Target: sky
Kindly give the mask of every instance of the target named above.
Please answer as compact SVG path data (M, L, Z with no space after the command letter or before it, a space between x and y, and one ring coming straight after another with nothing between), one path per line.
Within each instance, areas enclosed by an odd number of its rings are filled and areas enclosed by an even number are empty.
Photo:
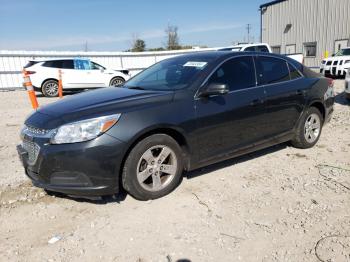
M242 42L247 40L247 24L251 24L251 34L254 38L255 42L259 41L260 33L260 19L259 6L269 1L255 0L244 1L240 0L177 0L173 1L161 0L135 0L131 1L125 0L34 0L0 0L0 50L67 50L76 51L85 50L86 46L89 51L123 51L131 48L134 36L144 40L147 48L164 47L165 41L165 29L169 23L178 27L179 40L181 45L204 45L210 47L214 47L231 45L235 42Z

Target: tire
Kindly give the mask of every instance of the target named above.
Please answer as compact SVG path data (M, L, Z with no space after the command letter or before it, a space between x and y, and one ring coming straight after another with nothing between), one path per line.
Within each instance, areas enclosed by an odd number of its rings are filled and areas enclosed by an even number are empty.
M181 181L182 177L183 167L182 150L176 141L170 136L163 134L156 134L148 137L136 144L129 154L124 165L122 175L122 184L124 189L135 198L139 200L146 200L159 198L168 194L174 190ZM164 171L166 167L167 171Z
M350 100L350 93L346 93L345 96L345 97L349 102Z
M43 83L41 90L42 90L42 94L46 97L57 97L58 95L58 82L59 81L51 79L53 80L48 80Z
M301 117L300 121L299 121L295 132L295 136L291 143L294 147L299 148L305 149L313 147L318 141L321 134L324 119L323 119L322 115L318 109L314 107L310 107L305 111Z
M110 86L116 86L114 87L122 86L124 84L125 80L124 78L120 77L114 77L110 82Z

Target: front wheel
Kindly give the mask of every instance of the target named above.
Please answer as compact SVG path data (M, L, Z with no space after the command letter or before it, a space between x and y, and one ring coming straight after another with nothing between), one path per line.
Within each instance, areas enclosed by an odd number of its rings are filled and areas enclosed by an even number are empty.
M166 195L176 188L176 187L180 182L182 177L183 165L181 149L177 142L169 136L164 134L155 134L157 135L152 135L139 142L131 151L124 165L122 176L122 181L124 189L135 198L141 200L146 200L159 198Z
M315 107L311 107L305 111L301 117L296 130L294 139L291 142L294 147L301 148L305 149L313 147L317 142L321 134L322 127L323 123L323 118L319 110Z
M110 86L116 86L114 87L122 86L124 84L125 80L124 78L120 77L117 77L113 78L110 82Z
M57 97L58 95L58 81L54 80L48 80L44 82L42 86L42 92L45 97Z

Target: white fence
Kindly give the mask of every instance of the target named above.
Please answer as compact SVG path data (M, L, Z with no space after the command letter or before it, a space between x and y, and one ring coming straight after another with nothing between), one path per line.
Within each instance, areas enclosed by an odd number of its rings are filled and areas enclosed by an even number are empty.
M132 75L133 75L155 63L164 59L177 55L214 49L197 49L173 51L149 52L141 52L137 53L125 52L80 52L58 51L0 51L0 90L17 89L21 89L23 80L22 77L21 72L26 63L30 60L35 60L70 57L81 57L90 59L106 67L113 69L128 69Z

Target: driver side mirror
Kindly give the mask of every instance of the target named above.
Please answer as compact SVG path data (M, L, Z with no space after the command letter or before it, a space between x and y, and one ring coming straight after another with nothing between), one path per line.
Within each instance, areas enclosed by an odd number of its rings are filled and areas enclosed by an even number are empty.
M100 70L101 74L102 73L104 72L104 68L101 67Z
M199 93L199 97L206 97L220 95L224 95L228 93L229 91L229 89L227 85L226 84L216 83L212 83L207 86Z

